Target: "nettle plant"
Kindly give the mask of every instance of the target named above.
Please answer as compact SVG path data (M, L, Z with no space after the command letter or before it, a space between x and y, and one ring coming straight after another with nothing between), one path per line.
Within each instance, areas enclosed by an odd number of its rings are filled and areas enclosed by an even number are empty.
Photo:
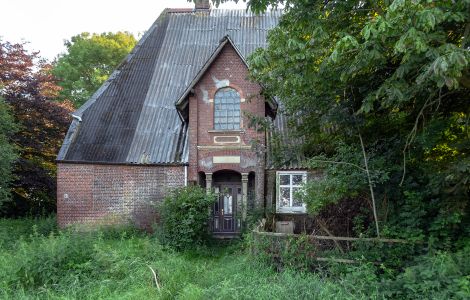
M204 245L210 239L210 235L208 229L208 221L210 208L213 204L216 197L212 194L207 194L206 190L198 186L189 186L187 187L179 188L172 191L156 209L160 215L160 223L157 227L157 234L162 243L178 250L186 250Z

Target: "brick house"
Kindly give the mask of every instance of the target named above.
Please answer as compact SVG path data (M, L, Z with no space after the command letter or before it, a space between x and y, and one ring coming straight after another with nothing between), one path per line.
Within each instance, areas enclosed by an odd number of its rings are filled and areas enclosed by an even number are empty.
M282 12L278 10L269 11L262 15L255 15L244 10L227 10L211 9L207 1L197 1L195 9L166 9L159 17L124 61L97 92L80 108L72 114L73 119L57 159L57 214L60 227L75 223L121 222L130 220L140 227L149 228L157 216L152 203L161 201L170 189L191 184L198 184L220 195L212 210L211 228L215 235L234 235L240 231L249 212L275 209L278 214L305 214L305 206L296 199L295 192L306 179L306 171L294 165L281 168L274 168L266 151L252 145L269 145L270 134L248 126L250 115L270 118L278 132L285 136L286 121L275 99L266 99L261 95L262 87L248 79L247 57L256 49L266 45L267 32L277 24Z

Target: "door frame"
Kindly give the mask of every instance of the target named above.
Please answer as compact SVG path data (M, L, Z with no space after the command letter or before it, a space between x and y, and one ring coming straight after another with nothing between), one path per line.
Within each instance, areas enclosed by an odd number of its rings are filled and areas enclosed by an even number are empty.
M240 210L242 203L242 186L241 182L218 182L214 184L214 193L217 194L217 199L211 209L211 232L215 235L230 235L237 234L241 231L242 221L242 211ZM224 206L223 192L222 191L226 188L232 188L232 214L228 215L220 208Z

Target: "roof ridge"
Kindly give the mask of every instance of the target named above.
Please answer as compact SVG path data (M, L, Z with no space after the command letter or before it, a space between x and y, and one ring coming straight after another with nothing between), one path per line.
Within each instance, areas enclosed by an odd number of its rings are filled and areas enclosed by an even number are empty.
M147 38L151 36L153 32L160 24L163 20L164 16L169 12L167 8L162 11L162 12L156 20L152 24L150 27L139 40L131 51L124 58L110 75L108 78L88 100L73 112L71 114L74 118L78 117L81 118L84 112L95 103L98 98L103 94L114 79L118 76L122 69L135 55L145 42Z
M196 11L192 8L165 8L166 12L169 13L183 13L194 12Z
M187 125L180 120L175 103L176 98L182 93L220 43L220 39L225 37L225 44L231 44L243 59L257 48L266 46L267 31L275 27L282 15L280 10L269 11L256 17L252 12L241 9L213 9L208 12L196 12L191 9L165 9L147 32L149 37L141 40L142 46L134 50L136 55L128 57L129 63L123 64L108 87L104 86L102 92L95 95L96 99L80 109L77 113L84 111L81 122L74 118L68 132L57 161L74 161L145 164L188 163L188 140Z

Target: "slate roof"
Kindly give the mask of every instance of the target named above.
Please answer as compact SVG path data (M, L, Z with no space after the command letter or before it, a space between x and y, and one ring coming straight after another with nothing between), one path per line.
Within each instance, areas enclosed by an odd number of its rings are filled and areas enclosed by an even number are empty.
M175 104L219 45L222 39L228 35L242 57L246 59L256 48L265 47L268 30L276 26L282 13L282 10L273 10L259 16L245 10L231 10L215 9L203 11L180 9L166 9L142 38L134 49L100 89L79 109L73 113L74 118L58 156L58 161L140 164L184 164L188 162L187 127L178 116Z

